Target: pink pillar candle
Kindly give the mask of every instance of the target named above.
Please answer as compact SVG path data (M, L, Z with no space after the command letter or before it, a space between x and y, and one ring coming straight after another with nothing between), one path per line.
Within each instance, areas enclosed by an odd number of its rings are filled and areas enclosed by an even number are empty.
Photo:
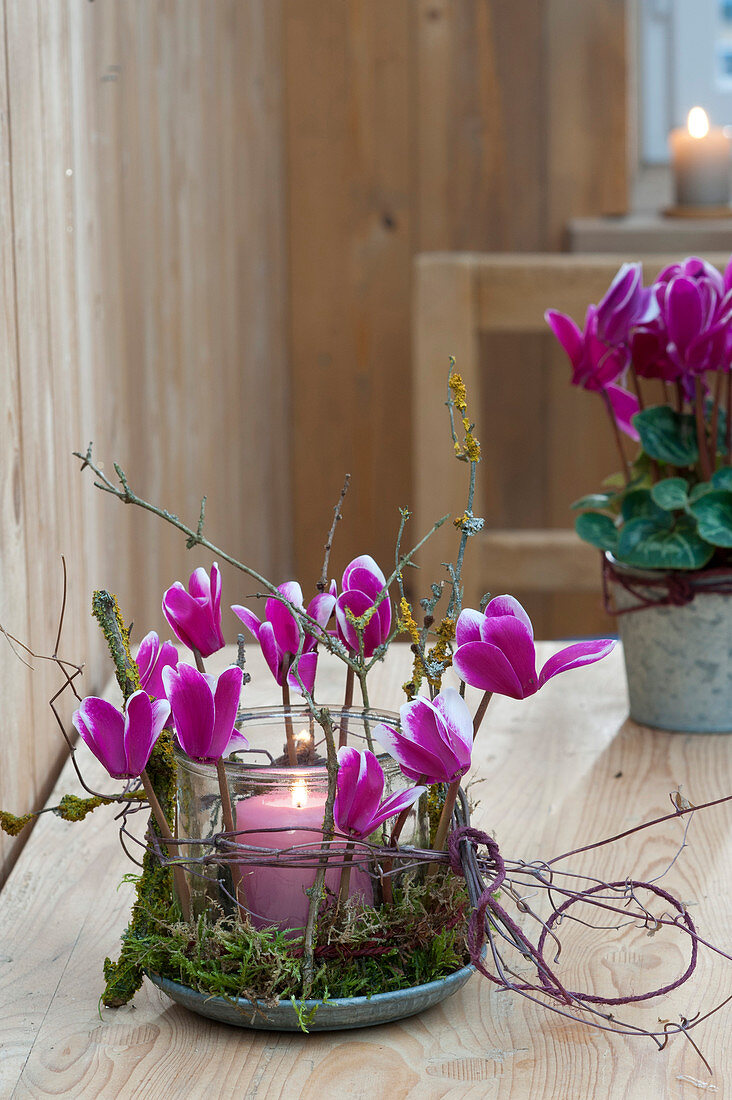
M294 780L288 788L283 786L236 802L237 841L242 844L281 850L300 845L317 848L322 841L322 828L326 797L325 786L308 789L306 782ZM252 922L257 929L273 925L289 930L304 929L309 906L309 898L305 891L314 885L317 867L299 868L240 864L241 902L250 913ZM373 902L373 886L370 876L354 864L350 878L349 896L360 896L369 902ZM336 866L326 871L325 883L328 890L337 895L339 887L342 862L340 855L346 844L345 840L337 839L331 842L331 852L337 849ZM278 832L267 832L266 829L282 829Z

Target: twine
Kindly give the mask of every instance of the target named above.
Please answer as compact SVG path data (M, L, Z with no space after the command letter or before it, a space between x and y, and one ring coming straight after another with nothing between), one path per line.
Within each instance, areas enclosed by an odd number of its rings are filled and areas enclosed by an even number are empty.
M729 568L723 567L700 572L668 571L655 577L639 580L626 575L615 568L607 557L603 557L602 579L603 583L603 603L606 612L613 616L620 616L649 608L669 606L682 607L692 602L698 593L732 595L732 573ZM626 608L617 608L610 588L610 582L617 583L638 602Z
M488 860L492 865L494 877L485 887L474 909L468 924L468 946L473 967L495 984L505 988L505 982L487 969L484 963L486 932L486 922L499 923L509 932L517 949L535 964L543 991L566 1004L579 1004L625 1005L665 995L686 983L696 969L698 954L697 932L691 918L683 905L669 893L654 884L631 880L599 884L563 901L542 925L542 932L535 947L499 902L497 894L506 877L505 865L495 840L486 834L467 826L454 830L449 841L450 867L456 873L468 877L470 862L477 860L479 844L488 848ZM692 941L690 962L685 971L674 981L658 989L635 995L608 997L567 990L544 958L544 946L551 929L572 906L589 898L600 891L637 889L646 889L668 903L679 914L672 923L679 927L684 926ZM528 991L535 987L519 984L516 991Z

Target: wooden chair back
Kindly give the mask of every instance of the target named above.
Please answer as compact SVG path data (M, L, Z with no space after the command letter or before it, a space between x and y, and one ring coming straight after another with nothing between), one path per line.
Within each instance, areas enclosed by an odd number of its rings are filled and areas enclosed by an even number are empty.
M602 608L599 554L575 536L570 505L575 499L600 487L603 478L620 466L604 404L598 396L570 386L570 364L543 319L546 308L558 308L582 324L588 303L600 301L622 260L616 255L427 253L416 257L413 323L414 501L413 533L421 535L444 512L459 516L466 506L467 466L453 459L445 401L450 355L467 385L470 414L483 450L474 513L486 517L484 533L474 536L467 558L464 606L477 606L483 592L512 592L528 605L538 636L553 637L606 632L610 626ZM421 550L419 561L424 582L446 573L440 562L454 560L456 531L449 522ZM646 280L680 257L641 257ZM712 261L723 267L727 257L714 255Z

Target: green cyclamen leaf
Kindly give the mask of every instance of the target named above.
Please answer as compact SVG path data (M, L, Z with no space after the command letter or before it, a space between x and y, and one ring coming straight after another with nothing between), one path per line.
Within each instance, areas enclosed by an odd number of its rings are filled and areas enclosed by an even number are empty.
M683 515L674 523L670 513L665 513L669 524L662 526L650 519L635 519L624 525L621 531L616 556L624 563L640 568L674 570L697 570L707 564L713 554L713 547L702 539L697 531L695 521L691 516Z
M599 492L586 495L574 502L570 507L574 510L586 509L599 510L612 510L612 503L618 495L614 492Z
M721 466L712 476L711 483L714 489L723 490L732 490L732 466Z
M609 516L595 512L578 515L575 522L575 528L579 536L585 541L605 551L614 552L617 546L618 532L613 521Z
M690 505L690 510L698 523L698 530L701 537L714 546L725 547L732 547L732 492L725 490L714 490L707 493Z
M689 504L693 503L698 500L703 496L713 491L715 487L709 482L700 482L692 488L689 494Z
M688 503L688 483L685 478L677 477L662 479L651 488L651 495L654 503L662 509L667 511L684 510Z
M694 417L689 414L680 414L666 405L649 407L633 416L633 424L639 433L643 449L651 458L680 467L694 466L698 459L698 450Z
M649 489L635 489L627 493L623 499L621 509L622 518L626 521L637 519L647 519L656 520L660 523L665 523L667 519L665 511L656 504Z

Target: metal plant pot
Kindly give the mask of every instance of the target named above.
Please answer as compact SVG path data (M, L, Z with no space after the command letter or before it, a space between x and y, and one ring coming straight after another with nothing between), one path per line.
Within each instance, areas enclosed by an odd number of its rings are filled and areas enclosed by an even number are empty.
M608 555L607 587L614 607L620 612L617 619L619 635L623 644L630 703L630 717L638 723L666 730L703 733L732 732L732 574L701 572L670 576L625 566ZM725 587L727 591L709 591Z

